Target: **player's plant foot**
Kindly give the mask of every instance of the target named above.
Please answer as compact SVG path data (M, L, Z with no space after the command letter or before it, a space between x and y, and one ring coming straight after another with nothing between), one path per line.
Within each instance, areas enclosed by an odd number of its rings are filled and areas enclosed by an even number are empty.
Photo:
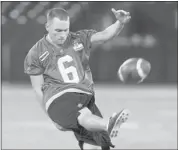
M128 119L130 112L128 109L124 109L118 113L114 113L110 118L108 124L108 129L107 127L108 131L108 135L109 134L111 138L116 137L117 137L117 135L119 131L120 126Z

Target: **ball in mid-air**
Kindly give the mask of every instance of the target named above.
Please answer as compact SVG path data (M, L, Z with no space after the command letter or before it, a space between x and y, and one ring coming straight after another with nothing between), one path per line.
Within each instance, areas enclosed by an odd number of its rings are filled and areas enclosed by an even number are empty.
M142 58L131 58L125 61L124 62L119 68L118 72L118 76L121 81L125 83L140 83L144 81L144 79L146 79L149 74L151 70L151 64L146 60Z

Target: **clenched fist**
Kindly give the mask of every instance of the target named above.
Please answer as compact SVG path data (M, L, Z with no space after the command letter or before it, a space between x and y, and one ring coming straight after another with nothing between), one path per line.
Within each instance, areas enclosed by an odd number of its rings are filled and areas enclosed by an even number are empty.
M116 19L120 21L120 23L124 23L122 24L128 23L131 18L130 13L123 10L115 10L113 7L111 10L114 14L116 18Z

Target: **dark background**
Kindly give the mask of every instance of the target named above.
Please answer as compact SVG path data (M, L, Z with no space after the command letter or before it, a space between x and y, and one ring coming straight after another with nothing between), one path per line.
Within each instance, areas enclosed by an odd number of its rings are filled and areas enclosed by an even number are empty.
M111 11L112 7L116 9L122 9L130 12L132 17L130 23L126 25L124 29L120 34L118 38L103 45L94 47L90 60L91 67L95 83L96 102L102 113L105 118L109 118L113 112L118 112L124 108L128 108L132 113L127 123L123 124L119 133L119 137L112 141L115 146L116 144L116 149L177 149L177 89L176 85L177 81L177 2L1 2L1 10L2 56L2 78L3 82L2 87L2 112L2 126L2 140L0 140L0 146L2 142L2 149L79 149L78 144L71 132L62 132L58 130L39 106L34 92L29 82L29 77L23 73L24 58L29 50L46 32L44 27L45 19L45 14L48 9L54 7L62 7L68 10L71 15L71 30L76 31L82 29L94 29L100 31L104 29L116 21ZM123 62L130 57L142 57L151 63L152 69L150 74L143 84L139 85L127 85L121 84L116 75L119 67Z
M13 83L18 82L29 82L28 76L23 73L23 64L25 56L29 50L46 32L44 27L46 10L55 7L62 7L68 10L71 15L71 30L76 31L82 29L94 29L100 31L115 22L115 18L111 11L111 8L122 9L130 12L132 17L131 21L125 27L118 38L100 46L95 47L90 58L91 69L93 73L94 82L107 83L119 82L117 78L117 71L122 62L131 57L141 57L149 61L152 67L151 73L144 83L173 83L177 82L177 6L177 2L27 2L2 2L1 8L2 14L1 18L2 24L2 80Z

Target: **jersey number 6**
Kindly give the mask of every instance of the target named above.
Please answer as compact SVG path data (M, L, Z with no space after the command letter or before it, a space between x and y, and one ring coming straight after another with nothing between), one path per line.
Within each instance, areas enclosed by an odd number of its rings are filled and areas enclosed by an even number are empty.
M67 55L58 59L58 67L62 77L65 83L77 83L79 82L79 78L76 67L72 66L66 68L64 67L64 63L73 61L73 58L71 56ZM72 78L69 77L69 74L73 75L72 76Z

